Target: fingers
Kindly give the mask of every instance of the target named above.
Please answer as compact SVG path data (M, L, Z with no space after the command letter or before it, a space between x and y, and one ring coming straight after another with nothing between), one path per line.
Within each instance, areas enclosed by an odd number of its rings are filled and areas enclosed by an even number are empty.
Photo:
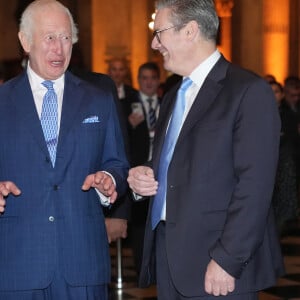
M6 202L5 199L1 198L0 199L0 213L3 213L5 209Z
M21 194L21 190L12 182L10 181L6 181L4 182L0 182L0 195L4 197L8 196L11 193L16 196Z
M111 177L103 172L96 172L98 173L88 175L85 180L82 186L82 190L88 190L92 187L95 188L99 188L101 185L101 188L104 191L112 190L112 188L113 182ZM102 192L101 190L99 191Z
M225 296L234 291L234 283L224 282L220 281L216 281L212 280L213 281L207 281L206 279L205 284L205 291L209 294L211 294L215 296L221 296L219 295Z
M153 171L150 167L138 166L140 167L133 168L129 171L129 175L127 180L130 187L134 192L140 195L145 196L151 196L156 194L158 186L158 182L155 180Z
M12 182L10 181L6 181L4 182L0 182L0 213L2 213L5 211L5 207L6 203L5 197L7 197L10 193L16 196L20 195L21 194L21 190Z
M86 191L90 189L91 187L95 187L95 174L91 174L87 176L82 186L82 190Z
M99 171L94 174L91 174L87 176L82 186L82 190L86 191L90 189L91 188L95 188L106 197L110 197L110 203L114 203L117 198L117 194L115 185L112 178L107 174L104 172Z
M110 203L112 204L116 201L117 197L117 195L118 195L116 191L115 191L111 194L107 193L107 197L110 197Z
M215 296L221 296L219 295L225 296L234 291L235 287L235 279L223 269L214 261L212 260L208 265L205 277L205 291L209 294L211 294Z

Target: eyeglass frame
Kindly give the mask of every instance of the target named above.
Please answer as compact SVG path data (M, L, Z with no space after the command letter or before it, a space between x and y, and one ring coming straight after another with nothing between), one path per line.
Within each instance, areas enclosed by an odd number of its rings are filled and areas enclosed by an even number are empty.
M166 31L170 29L172 29L178 26L174 25L172 26L171 26L167 28L156 30L154 30L152 34L153 38L156 38L159 44L161 44L161 40L159 36L160 33Z

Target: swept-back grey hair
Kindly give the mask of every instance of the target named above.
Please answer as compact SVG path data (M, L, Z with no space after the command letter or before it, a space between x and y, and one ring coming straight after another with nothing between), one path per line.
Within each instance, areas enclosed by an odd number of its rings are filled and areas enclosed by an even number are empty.
M70 20L72 35L72 42L73 44L77 42L78 40L78 30L73 18L68 8L58 1L54 0L35 0L27 6L21 16L19 30L25 34L31 42L32 40L33 31L35 26L38 26L38 24L34 24L34 16L37 12L48 9L47 6L56 5L64 12L66 13Z
M212 40L216 41L218 33L219 23L219 18L218 18L213 0L158 0L156 3L156 9L159 10L165 8L171 9L170 20L175 26L177 30L181 29L182 27L192 20L197 22L201 32L203 36L208 40Z

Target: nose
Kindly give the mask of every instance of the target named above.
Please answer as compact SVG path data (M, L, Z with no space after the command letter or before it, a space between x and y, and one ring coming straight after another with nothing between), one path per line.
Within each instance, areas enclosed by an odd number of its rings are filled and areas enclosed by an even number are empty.
M153 50L157 50L159 48L160 44L156 36L154 36L151 43L151 47Z
M55 52L60 53L62 52L63 46L63 41L62 43L61 39L57 38L53 41L53 49L55 49Z

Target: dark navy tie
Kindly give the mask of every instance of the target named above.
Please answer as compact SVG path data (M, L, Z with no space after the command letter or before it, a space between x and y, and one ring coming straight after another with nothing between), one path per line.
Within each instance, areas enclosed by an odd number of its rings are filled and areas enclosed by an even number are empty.
M155 111L153 107L153 100L152 98L148 98L147 101L149 105L148 115L149 123L149 129L152 130L154 129L156 121L156 118Z
M159 184L157 193L154 198L152 209L151 219L152 223L152 229L156 229L155 228L161 219L163 207L166 200L167 178L168 167L172 157L173 153L179 134L182 122L182 118L184 113L185 107L185 94L187 90L192 84L192 80L187 77L183 81L177 93L177 97L175 105L165 138L160 158L158 174L158 182Z
M56 155L56 151L58 136L58 107L57 96L54 90L52 81L47 80L41 84L46 87L47 91L43 99L42 109L41 116L41 123L45 139L48 149L53 168L55 164Z

